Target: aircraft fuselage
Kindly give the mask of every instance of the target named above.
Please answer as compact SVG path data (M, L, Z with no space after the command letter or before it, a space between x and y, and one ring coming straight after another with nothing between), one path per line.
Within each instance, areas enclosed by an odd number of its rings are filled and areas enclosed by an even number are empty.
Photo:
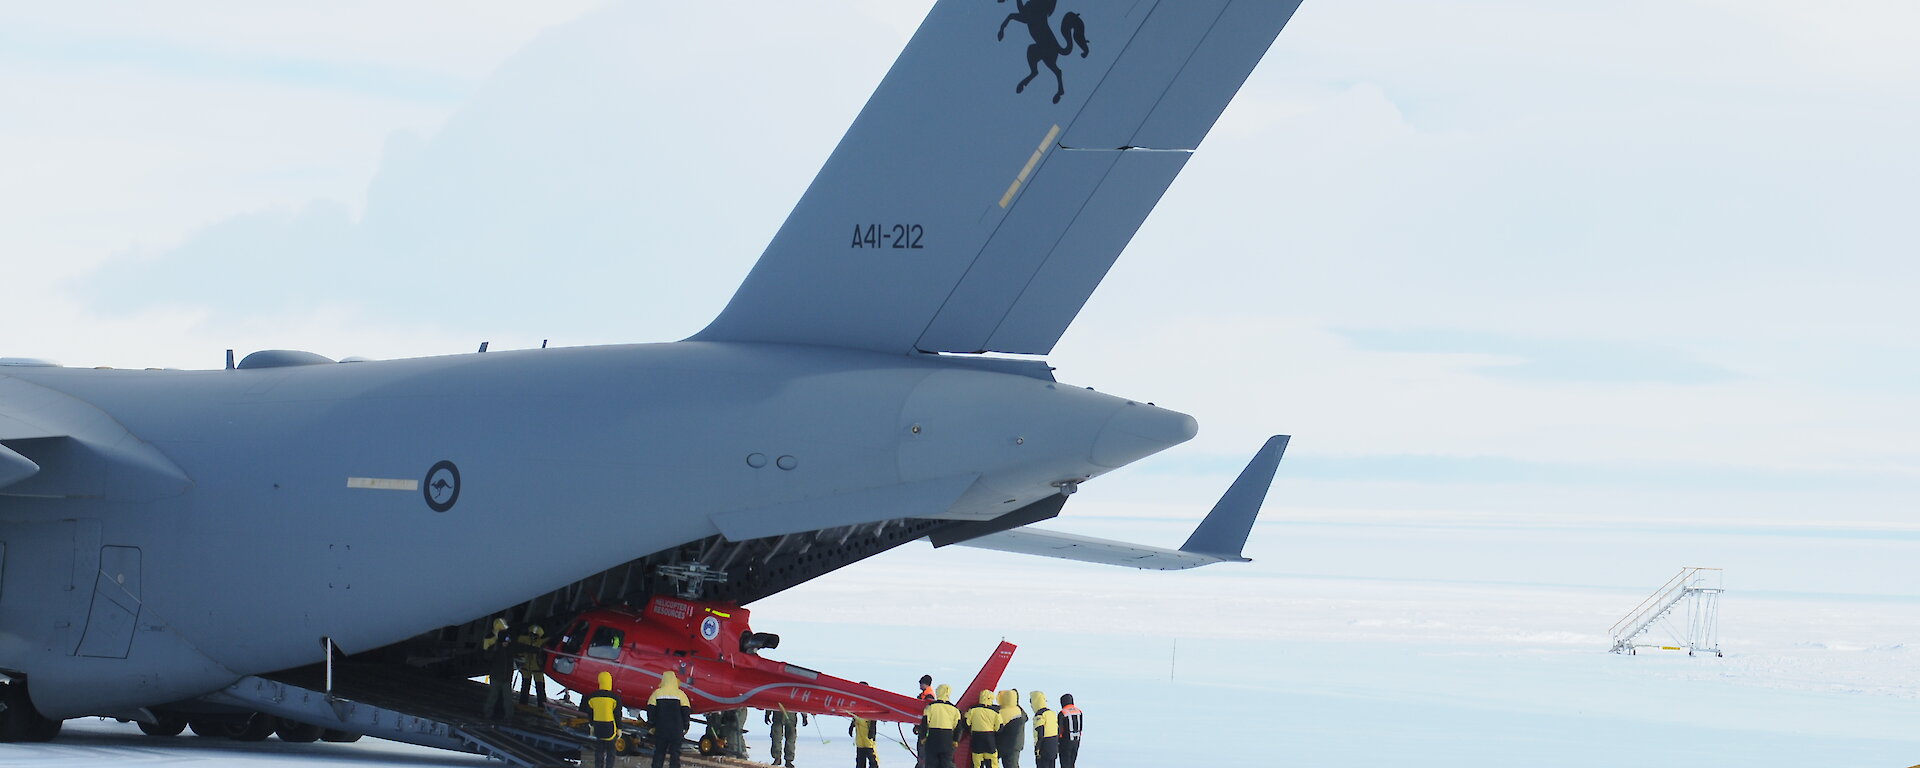
M501 352L404 360L207 371L127 371L0 367L0 412L55 431L72 422L74 438L14 443L42 452L40 474L0 491L0 670L26 675L36 707L53 718L109 712L200 696L239 678L320 661L324 636L349 653L382 647L439 627L460 624L643 555L717 534L747 538L899 517L991 518L1192 437L1191 417L1091 391L953 359L776 345L685 342Z

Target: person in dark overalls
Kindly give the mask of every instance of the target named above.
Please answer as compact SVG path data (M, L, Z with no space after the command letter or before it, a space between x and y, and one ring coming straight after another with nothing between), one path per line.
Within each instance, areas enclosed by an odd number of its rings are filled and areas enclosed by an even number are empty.
M662 674L661 684L648 699L648 720L652 727L652 768L662 768L664 761L670 761L672 768L681 768L681 745L690 724L691 706L686 694L679 688L677 673L665 670Z

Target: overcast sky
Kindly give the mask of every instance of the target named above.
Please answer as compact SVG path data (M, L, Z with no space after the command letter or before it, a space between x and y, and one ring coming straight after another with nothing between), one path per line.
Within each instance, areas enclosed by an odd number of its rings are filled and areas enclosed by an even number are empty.
M1308 0L1050 358L1062 379L1193 413L1203 426L1196 441L1089 487L1079 507L1198 514L1268 433L1297 435L1269 513L1302 519L1366 513L1572 515L1912 525L1920 502L1920 147L1920 6L1904 0L1627 0L1620 2ZM338 356L400 357L509 347L676 340L702 327L725 302L925 12L928 2L248 2L7 4L0 35L0 356L40 356L79 366L218 368L224 349L297 348Z

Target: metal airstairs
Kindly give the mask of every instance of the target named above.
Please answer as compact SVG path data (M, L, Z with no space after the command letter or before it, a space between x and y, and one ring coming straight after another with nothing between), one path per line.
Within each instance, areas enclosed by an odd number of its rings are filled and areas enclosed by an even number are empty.
M1718 642L1718 597L1723 592L1720 568L1685 567L1610 628L1613 653L1634 654L1642 647L1687 651L1689 656L1704 652L1722 655ZM1672 645L1637 642L1656 626L1663 628L1672 640Z

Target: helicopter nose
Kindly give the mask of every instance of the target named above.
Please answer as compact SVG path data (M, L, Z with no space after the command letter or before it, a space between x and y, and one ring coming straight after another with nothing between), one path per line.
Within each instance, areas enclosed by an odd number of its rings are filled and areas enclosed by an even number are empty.
M1117 468L1191 439L1197 434L1198 424L1194 418L1186 414L1143 403L1128 402L1110 417L1094 442L1089 459L1095 464L1109 468Z

